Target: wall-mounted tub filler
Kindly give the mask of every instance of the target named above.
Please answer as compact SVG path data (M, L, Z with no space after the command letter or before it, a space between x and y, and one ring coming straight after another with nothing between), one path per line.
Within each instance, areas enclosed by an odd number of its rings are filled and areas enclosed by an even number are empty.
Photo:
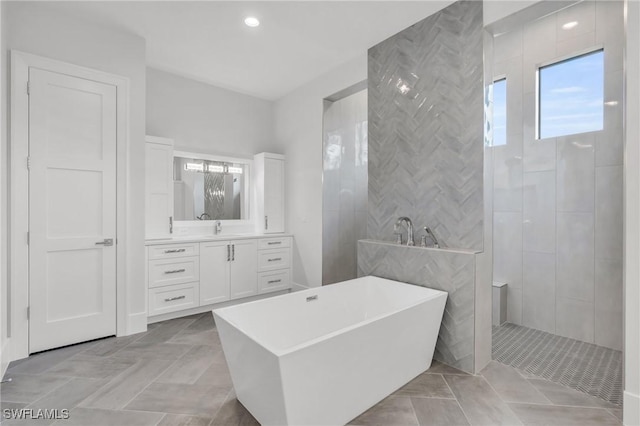
M262 425L340 425L345 424L423 372L430 367L447 297L445 292L371 276L248 303L217 309L213 313L237 398ZM308 298L315 296L317 300L307 304Z
M413 231L413 225L411 219L407 217L399 217L394 226L394 232L397 236L397 243L402 245L402 233L400 227L404 221L407 225L407 246L415 246Z

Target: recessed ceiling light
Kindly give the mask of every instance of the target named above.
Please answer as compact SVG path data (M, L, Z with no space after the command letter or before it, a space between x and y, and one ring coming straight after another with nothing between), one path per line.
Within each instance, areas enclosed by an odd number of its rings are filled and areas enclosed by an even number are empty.
M568 22L562 25L562 29L567 30L569 30L575 28L578 24L578 22L576 21L570 21L572 22Z
M257 18L249 16L244 19L244 22L247 26L252 27L256 27L260 25L260 21Z

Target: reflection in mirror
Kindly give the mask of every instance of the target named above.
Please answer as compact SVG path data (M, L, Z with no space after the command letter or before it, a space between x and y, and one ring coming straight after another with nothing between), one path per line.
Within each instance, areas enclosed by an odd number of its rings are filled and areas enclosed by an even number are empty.
M247 172L246 164L240 164L181 157L175 156L174 161L174 212L175 220L240 220L248 218L245 191L246 193L245 183Z

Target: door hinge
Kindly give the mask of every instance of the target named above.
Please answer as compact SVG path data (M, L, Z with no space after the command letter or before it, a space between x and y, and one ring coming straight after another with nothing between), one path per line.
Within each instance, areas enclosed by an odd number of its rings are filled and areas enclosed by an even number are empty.
M30 170L31 164L30 156L28 156L27 159L27 169Z
M30 95L30 83L28 80L27 85L27 95Z
M29 321L30 317L30 307L31 306L27 307L27 318Z
M30 243L30 233L31 232L27 231L27 237L26 235L27 239L26 237L27 241L27 245L31 244Z

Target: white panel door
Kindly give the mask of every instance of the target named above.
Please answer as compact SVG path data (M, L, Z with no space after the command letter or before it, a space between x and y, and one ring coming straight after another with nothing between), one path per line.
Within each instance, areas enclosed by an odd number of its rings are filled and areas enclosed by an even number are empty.
M29 353L116 334L116 87L106 84L30 67L29 126L29 150L30 162L29 185L29 292L30 296Z
M266 158L264 164L264 199L265 233L277 233L284 232L284 161L278 159Z
M238 240L231 242L232 252L230 265L231 289L231 299L245 297L257 294L258 290L257 269L257 240Z
M200 305L204 305L216 303L229 300L230 296L230 285L229 266L231 259L231 244L227 241L223 242L217 242L200 243Z

